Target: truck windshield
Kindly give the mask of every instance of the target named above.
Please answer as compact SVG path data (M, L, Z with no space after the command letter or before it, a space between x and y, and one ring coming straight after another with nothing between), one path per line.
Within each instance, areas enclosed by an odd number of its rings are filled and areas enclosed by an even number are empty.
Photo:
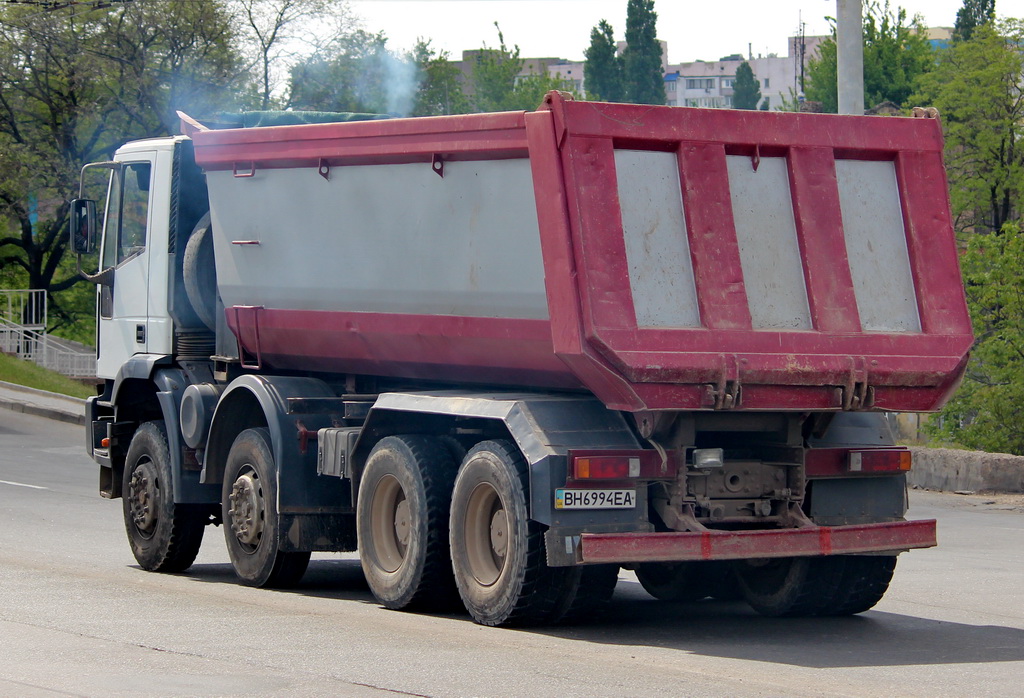
M146 243L151 164L147 163L129 163L121 170L112 172L107 208L102 266L106 268L118 265L127 258L143 250Z

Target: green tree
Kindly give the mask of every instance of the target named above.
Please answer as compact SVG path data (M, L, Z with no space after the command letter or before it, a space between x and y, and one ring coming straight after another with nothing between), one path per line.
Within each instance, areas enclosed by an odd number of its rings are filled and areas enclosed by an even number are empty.
M748 63L744 61L737 69L735 79L733 83L733 91L732 106L737 109L746 109L750 110L757 109L761 97L760 84Z
M65 256L67 240L67 201L77 193L78 173L84 163L109 158L117 146L127 139L167 134L177 124L176 109L199 114L225 107L241 67L232 47L231 25L223 3L162 3L141 1L104 7L56 6L45 12L39 6L7 5L0 7L0 174L0 265L7 279L28 288L49 290L54 329L75 319L62 299L80 280Z
M1024 265L1024 235L1017 224L1006 224L1000 234L971 236L961 262L976 339L965 380L953 398L927 428L930 435L975 449L1024 455L1024 305L1024 289L1019 281Z
M516 44L509 50L499 26L495 23L498 32L499 46L496 50L485 45L477 52L472 74L473 88L472 104L474 111L485 112L516 110L534 110L541 104L545 93L554 90L572 92L572 82L551 77L546 73L534 73L522 74L525 61L520 58L520 49Z
M431 48L429 40L420 39L414 48L411 58L417 69L417 87L412 116L425 116L467 113L470 108L462 86L462 74L458 67L449 59L449 54L445 51L437 53Z
M585 63L584 67L585 89L588 98L610 102L622 102L625 98L622 63L617 54L617 49L612 26L603 18L597 26L592 29L590 46L585 50Z
M995 20L995 0L964 0L963 5L957 12L955 26L953 34L954 41L963 41L971 39L975 29L982 25L990 23Z
M920 92L912 99L938 108L945 136L947 169L956 230L967 240L961 264L976 339L965 380L954 397L929 428L932 434L973 448L1024 454L1024 418L1020 407L1024 402L1024 294L1020 280L1024 262L1024 235L1020 226L1024 210L1024 93L1020 79L1024 72L1024 58L1018 48L1024 44L1024 20L1006 20L975 27L970 39L958 41L939 55L936 69L922 80Z
M1024 20L1007 20L977 27L971 40L957 42L939 55L935 69L921 80L919 92L913 96L912 102L937 107L941 116L945 138L947 170L951 185L951 202L958 232L998 232L1006 223L1021 218L1024 202L1024 88L1020 79L1024 73L1024 57L1018 48L1024 44Z
M870 1L866 2L863 29L864 59L864 93L866 106L888 101L901 105L906 105L918 79L934 65L934 54L926 38L922 17L918 15L907 21L906 11L899 7L893 13L887 0L883 5ZM834 113L838 111L837 85L837 51L834 26L832 36L820 44L817 57L810 60L807 70L806 96L808 100L821 102L824 111Z
M499 45L498 49L493 49L484 44L476 54L472 70L473 93L472 104L474 110L480 112L503 111L513 109L515 82L524 65L524 61L520 57L520 51L517 45L510 49L506 46L503 34L495 21L495 26L498 31Z
M636 103L665 105L666 101L661 45L657 38L656 22L657 14L654 10L654 0L628 0L626 26L626 47L622 55L623 73L626 100Z

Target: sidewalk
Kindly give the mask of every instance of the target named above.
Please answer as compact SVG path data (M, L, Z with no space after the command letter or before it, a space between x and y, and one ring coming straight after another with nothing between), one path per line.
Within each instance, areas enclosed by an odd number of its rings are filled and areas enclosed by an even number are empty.
M80 399L0 381L0 408L7 409L66 422L85 425L85 416L84 411L85 401Z

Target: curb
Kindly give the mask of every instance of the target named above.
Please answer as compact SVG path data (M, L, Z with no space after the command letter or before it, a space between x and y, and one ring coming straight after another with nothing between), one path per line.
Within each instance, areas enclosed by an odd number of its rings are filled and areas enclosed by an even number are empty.
M0 380L0 407L14 411L64 422L81 425L85 425L85 400L6 382ZM25 396L24 400L17 400L12 393L19 393ZM31 399L38 398L37 402Z

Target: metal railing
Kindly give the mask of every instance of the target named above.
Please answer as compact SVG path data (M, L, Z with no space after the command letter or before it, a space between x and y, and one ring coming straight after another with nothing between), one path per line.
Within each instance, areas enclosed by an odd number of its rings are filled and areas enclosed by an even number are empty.
M10 324L22 326L29 330L45 333L48 317L48 303L46 290L36 289L6 290L0 289L0 318Z
M95 353L91 352L76 351L60 344L58 340L48 336L44 331L39 331L28 326L9 321L6 317L0 317L0 351L14 355L25 360L30 360L43 367L72 377L95 377L96 363Z

